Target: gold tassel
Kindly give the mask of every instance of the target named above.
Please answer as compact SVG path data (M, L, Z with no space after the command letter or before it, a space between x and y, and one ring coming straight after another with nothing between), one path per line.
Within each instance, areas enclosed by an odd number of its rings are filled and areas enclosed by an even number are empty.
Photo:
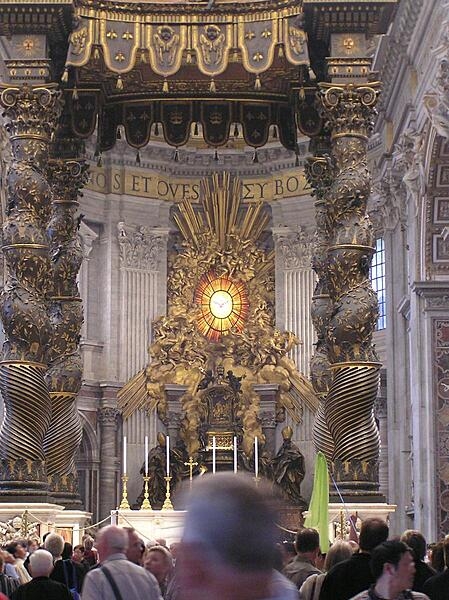
M144 50L141 50L140 58L140 62L142 63L146 63L146 59L145 52Z
M218 162L219 160L218 152L216 148L214 154L214 160Z
M234 131L233 133L234 137L238 137L239 135L239 130L238 125L239 124L235 123Z
M136 156L136 165L140 166L141 164L141 162L139 150L138 149Z
M299 167L300 162L299 161L299 155L300 154L296 153L295 166L298 167Z
M61 78L61 82L66 83L68 82L69 76L68 68L66 67L64 70L63 74Z
M278 51L278 57L280 58L284 57L284 49L282 44L279 44Z
M123 86L123 81L120 75L119 75L117 79L116 86L117 89L119 90L123 90L124 84Z
M120 140L122 139L121 130L120 132L120 127L117 128L116 136L116 140Z
M278 132L277 127L275 124L273 127L273 136L272 134L273 139L277 139L278 137Z
M299 91L299 96L300 100L304 101L306 96L305 92L304 87L301 87Z
M189 49L187 52L186 60L186 64L191 64L192 62L192 55Z
M198 136L199 135L199 131L198 122L195 122L194 129L194 136Z
M77 87L76 86L73 88L72 95L72 99L74 100L78 100L79 96L78 95Z
M160 123L156 122L154 132L155 136L159 136L159 124Z
M94 60L98 60L100 57L100 53L98 47L95 47L93 56L94 58Z
M97 160L97 167L102 167L102 156L100 153Z
M162 90L164 93L168 93L169 91L169 86L168 82L166 78L164 78L163 87L162 85Z
M179 161L179 155L178 148L175 149L174 157L174 161L177 162Z
M254 89L257 91L259 91L261 88L262 87L260 77L261 76L257 75L254 86Z
M253 157L253 163L259 163L258 155L257 150L258 149L255 149Z
M215 93L216 91L216 85L214 79L212 78L210 82L209 90L211 93Z

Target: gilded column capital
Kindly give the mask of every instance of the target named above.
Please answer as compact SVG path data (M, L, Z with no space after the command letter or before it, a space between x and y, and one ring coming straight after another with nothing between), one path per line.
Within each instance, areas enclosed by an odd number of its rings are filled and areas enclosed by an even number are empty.
M380 93L381 85L378 81L361 85L357 85L352 83L344 84L324 83L320 84L321 99L327 121L326 125L330 131L332 139L342 136L353 136L368 139L374 127L374 119L376 115L376 105Z
M83 159L63 159L51 158L48 164L48 173L55 196L54 203L76 203L83 187L85 186L88 180L88 166Z
M0 85L0 104L5 110L4 114L9 121L5 126L13 142L16 137L33 135L38 138L48 141L55 130L62 107L61 93L55 84L50 84L46 86L32 86L25 84L17 87Z

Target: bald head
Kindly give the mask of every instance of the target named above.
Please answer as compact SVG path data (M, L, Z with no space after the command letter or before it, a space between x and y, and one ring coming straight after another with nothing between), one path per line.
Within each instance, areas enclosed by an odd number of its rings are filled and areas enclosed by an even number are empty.
M184 543L197 543L207 549L211 556L215 556L217 560L243 571L271 570L274 561L276 540L275 513L272 507L273 501L269 492L264 485L258 488L250 477L228 473L219 473L214 475L206 476L196 481L188 500L183 539Z
M128 535L125 529L113 525L110 525L100 530L97 540L96 546L98 550L100 561L101 562L108 558L110 556L117 553L125 554L128 546Z

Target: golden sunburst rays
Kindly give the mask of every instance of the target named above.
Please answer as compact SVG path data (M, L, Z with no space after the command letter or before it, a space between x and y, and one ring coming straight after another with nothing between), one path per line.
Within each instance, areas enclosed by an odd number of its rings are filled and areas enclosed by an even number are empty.
M238 280L232 280L225 276L218 276L211 271L202 276L196 289L194 301L201 308L201 314L197 322L198 329L203 335L212 341L218 341L221 336L229 332L231 328L235 331L242 331L249 312L249 301L246 285Z
M242 202L242 185L240 179L226 173L215 173L201 181L201 203L202 211L195 210L191 200L184 200L179 204L173 217L179 229L185 240L194 244L199 249L202 243L201 236L206 233L211 234L218 242L220 248L225 249L229 243L230 235L237 237L243 243L247 241L257 241L268 224L270 218L262 201L247 203Z

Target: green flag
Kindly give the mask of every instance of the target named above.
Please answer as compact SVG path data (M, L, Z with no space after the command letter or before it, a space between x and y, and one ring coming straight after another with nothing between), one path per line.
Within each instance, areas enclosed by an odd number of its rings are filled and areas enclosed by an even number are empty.
M328 522L329 504L329 479L326 459L323 453L318 451L315 462L314 483L308 513L304 525L318 530L320 539L320 548L322 553L327 553L329 546L329 526Z

